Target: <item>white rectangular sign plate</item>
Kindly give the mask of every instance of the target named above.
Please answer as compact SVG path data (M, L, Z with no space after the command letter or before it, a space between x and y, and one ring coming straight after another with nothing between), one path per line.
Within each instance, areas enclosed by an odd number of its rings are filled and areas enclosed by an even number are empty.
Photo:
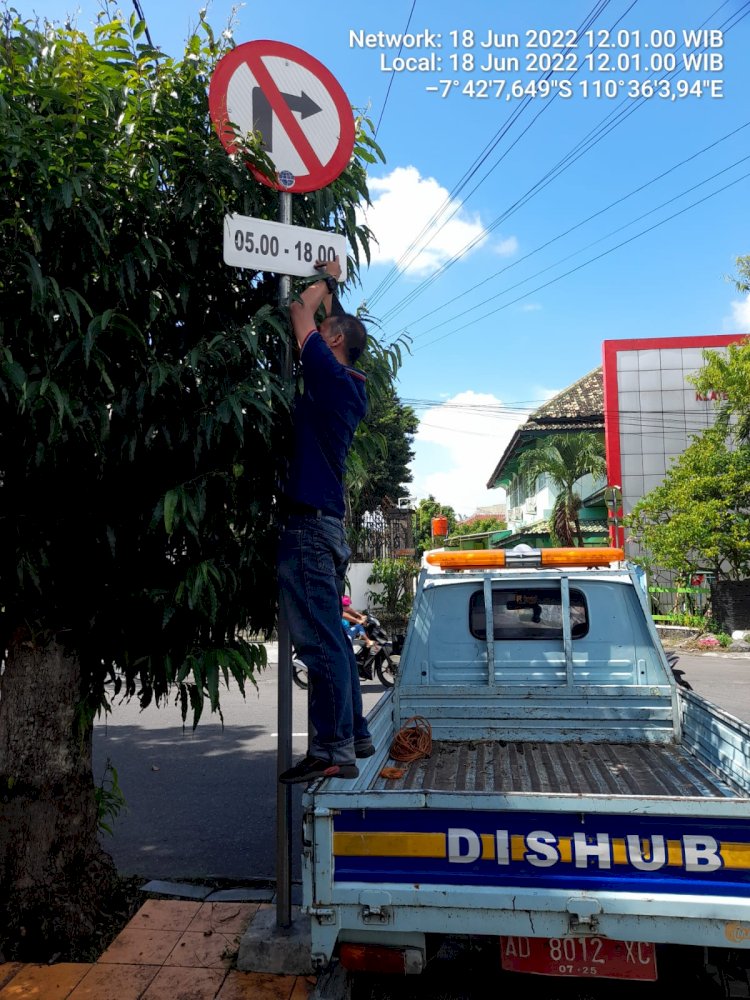
M227 265L302 277L314 276L319 273L314 266L318 260L332 261L337 255L342 269L340 281L346 280L347 250L346 236L233 214L228 214L224 221L223 259Z

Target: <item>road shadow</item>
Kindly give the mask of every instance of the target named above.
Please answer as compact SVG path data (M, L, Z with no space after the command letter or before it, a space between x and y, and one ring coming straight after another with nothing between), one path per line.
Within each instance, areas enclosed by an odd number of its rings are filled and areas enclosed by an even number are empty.
M666 657L677 684L681 687L687 690L692 690L692 687L686 678L684 670L678 669L677 665L679 662L679 656L677 652L672 650L666 650Z
M95 725L93 762L95 781L99 784L108 759L115 768L128 808L113 820L113 836L101 836L102 846L113 858L120 873L155 878L273 879L275 875L276 834L276 751L258 748L259 739L268 735L262 727L250 725L221 726L205 722L195 730L176 726L155 730L132 725ZM301 825L301 786L294 786L292 798L292 879L300 879Z

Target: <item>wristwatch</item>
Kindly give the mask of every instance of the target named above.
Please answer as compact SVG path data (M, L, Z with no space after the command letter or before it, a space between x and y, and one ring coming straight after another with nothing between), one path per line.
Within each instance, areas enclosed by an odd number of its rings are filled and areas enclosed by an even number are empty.
M330 274L325 274L322 278L326 285L329 293L333 294L337 291L338 287L338 283L336 279Z

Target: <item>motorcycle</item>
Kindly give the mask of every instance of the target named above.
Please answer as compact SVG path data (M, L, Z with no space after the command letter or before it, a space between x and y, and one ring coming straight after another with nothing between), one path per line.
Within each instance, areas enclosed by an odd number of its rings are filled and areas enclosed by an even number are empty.
M400 654L403 643L403 636L398 636L393 641L382 627L379 620L368 613L364 628L367 638L377 644L374 650L359 636L351 640L354 649L358 672L360 679L370 681L376 676L384 687L390 687L394 684L397 667L397 658ZM300 689L308 689L307 667L292 649L293 680Z

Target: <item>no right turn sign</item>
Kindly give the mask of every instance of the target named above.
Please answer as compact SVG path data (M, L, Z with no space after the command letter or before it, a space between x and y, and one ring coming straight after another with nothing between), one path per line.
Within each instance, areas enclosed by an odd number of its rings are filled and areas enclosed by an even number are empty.
M279 190L302 193L322 188L337 178L349 162L354 145L355 131L352 111L344 91L329 71L311 55L291 45L277 41L259 40L242 44L221 59L212 77L209 92L210 114L223 144L230 154L236 151L234 124L243 135L256 130L262 134L265 150L278 171L276 177L268 178L251 168L257 179Z

